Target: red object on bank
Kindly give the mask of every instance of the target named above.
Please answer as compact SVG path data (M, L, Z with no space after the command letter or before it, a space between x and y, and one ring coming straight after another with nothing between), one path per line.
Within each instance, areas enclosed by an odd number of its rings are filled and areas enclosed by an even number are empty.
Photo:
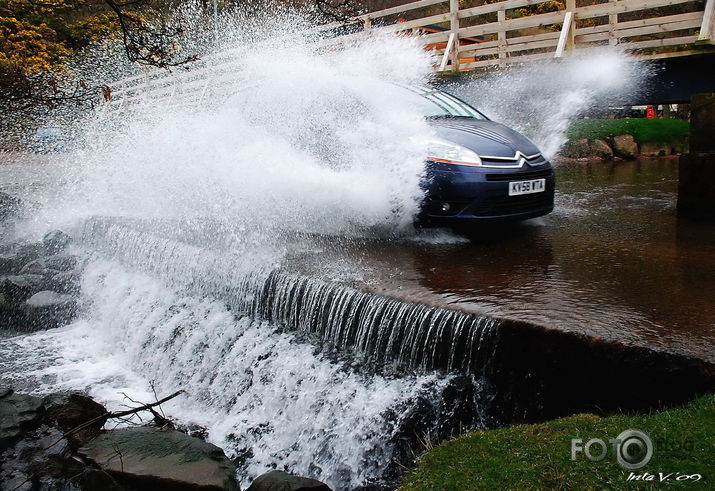
M655 109L650 105L649 104L646 108L646 118L649 119L655 119L656 115Z

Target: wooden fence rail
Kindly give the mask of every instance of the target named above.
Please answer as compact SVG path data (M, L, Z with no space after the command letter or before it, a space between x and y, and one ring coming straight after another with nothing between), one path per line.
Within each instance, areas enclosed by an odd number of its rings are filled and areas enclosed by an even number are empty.
M566 0L564 9L540 14L522 15L516 10L544 3L549 0L507 0L459 10L458 0L421 0L399 6L365 14L358 18L366 31L419 34L424 45L436 51L441 61L436 70L467 70L494 65L563 56L570 51L604 44L612 46L619 45L628 50L650 50L642 55L651 58L690 54L695 44L713 44L714 33L715 0L605 0L595 5L577 6L576 0ZM434 7L443 6L445 12L407 20L399 17L427 7ZM655 9L688 3L690 12L678 14L662 15ZM641 19L620 21L619 15L640 12ZM679 48L680 52L667 51L666 48Z
M549 0L507 0L469 8L459 9L459 0L419 0L414 2L361 15L354 19L348 33L338 34L346 24L336 22L311 28L307 34L315 39L315 48L321 50L338 50L342 46L375 33L400 33L417 37L426 49L434 50L437 55L436 71L466 70L566 56L575 50L603 45L635 51L641 56L651 58L686 55L704 50L715 50L715 0L602 0L598 4L578 6L577 0L564 0L564 9L527 16L517 10L540 5ZM103 106L108 109L120 109L127 104L200 105L203 100L219 100L224 92L231 92L239 82L235 73L241 73L242 59L252 47L241 47L206 56L188 70L168 74L163 70L149 70L143 74L117 81L111 85L111 101ZM687 6L684 13L663 13L660 9L676 5ZM239 83L250 85L250 81L245 80Z

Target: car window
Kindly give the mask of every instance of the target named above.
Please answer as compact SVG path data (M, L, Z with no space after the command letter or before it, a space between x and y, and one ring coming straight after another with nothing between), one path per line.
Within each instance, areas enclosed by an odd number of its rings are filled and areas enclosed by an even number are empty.
M365 78L361 79L342 94L343 104L346 112L350 110L355 111L368 101L377 108L390 109L395 103L399 106L412 108L426 118L439 118L460 117L484 120L489 120L486 116L465 102L452 95L434 88L410 85L402 85ZM262 86L258 83L240 89L232 98L234 102L245 104L249 97L255 97L255 90Z
M405 86L404 89L417 94L429 104L419 105L423 110L424 117L465 117L484 120L488 119L483 114L463 101L451 95L436 89L428 87Z

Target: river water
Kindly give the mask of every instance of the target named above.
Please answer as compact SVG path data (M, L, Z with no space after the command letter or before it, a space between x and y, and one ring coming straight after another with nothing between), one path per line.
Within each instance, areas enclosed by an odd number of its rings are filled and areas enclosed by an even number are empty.
M69 327L0 340L0 382L38 393L67 389L84 389L113 408L125 403L124 394L138 400L152 400L154 388L163 395L184 387L189 394L166 404L168 414L183 423L196 423L208 428L210 439L237 461L244 484L272 466L319 478L340 489L392 478L395 462L420 447L404 442L409 431L425 433L457 417L445 396L457 373L469 373L478 392L478 370L488 358L493 321L483 315L517 318L561 329L713 359L715 302L715 230L710 226L676 219L677 159L651 159L616 163L595 162L558 165L558 194L554 214L511 227L484 230L470 241L443 230L390 238L288 233L276 239L277 249L253 256L235 240L237 230L214 230L212 223L90 217L68 230L77 240L73 250L84 258L81 315ZM68 177L55 167L62 154L15 157L0 167L1 189L31 200L50 201L58 181ZM478 396L468 410L475 416L467 425L480 427ZM438 343L455 347L445 354L431 351ZM460 311L479 314L461 317Z
M513 227L483 230L472 240L418 240L395 247L393 243L342 243L336 248L329 244L295 256L296 267L309 274L358 284L373 291L472 312L519 319L563 329L692 355L715 361L715 296L715 227L676 217L677 188L677 158L663 158L611 163L607 162L560 164L557 171L558 191L554 213Z

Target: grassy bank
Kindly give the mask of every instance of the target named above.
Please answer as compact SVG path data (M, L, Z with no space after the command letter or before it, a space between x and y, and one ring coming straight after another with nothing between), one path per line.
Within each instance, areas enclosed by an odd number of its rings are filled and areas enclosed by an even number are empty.
M573 121L567 133L568 139L578 139L583 138L594 139L626 134L633 135L637 143L655 143L684 144L687 140L689 132L689 125L687 121L672 119L652 119L638 118L636 119L593 119Z
M520 426L472 433L440 445L428 452L421 458L418 469L406 477L400 490L537 489L593 489L616 488L648 489L664 487L707 489L715 489L715 394L696 400L684 407L645 415L619 415L603 418L591 415L578 415L540 424ZM590 462L581 452L576 461L571 461L571 438L582 438L584 444L593 437L607 441L627 429L640 429L650 436L654 445L653 457L645 467L634 471L624 470L616 463L611 448L604 461ZM631 472L642 474L647 471L655 476L651 482L630 482L626 480ZM703 478L699 482L675 480L678 474L700 474ZM667 481L660 483L658 473L673 474ZM594 453L598 453L599 447L594 447Z

